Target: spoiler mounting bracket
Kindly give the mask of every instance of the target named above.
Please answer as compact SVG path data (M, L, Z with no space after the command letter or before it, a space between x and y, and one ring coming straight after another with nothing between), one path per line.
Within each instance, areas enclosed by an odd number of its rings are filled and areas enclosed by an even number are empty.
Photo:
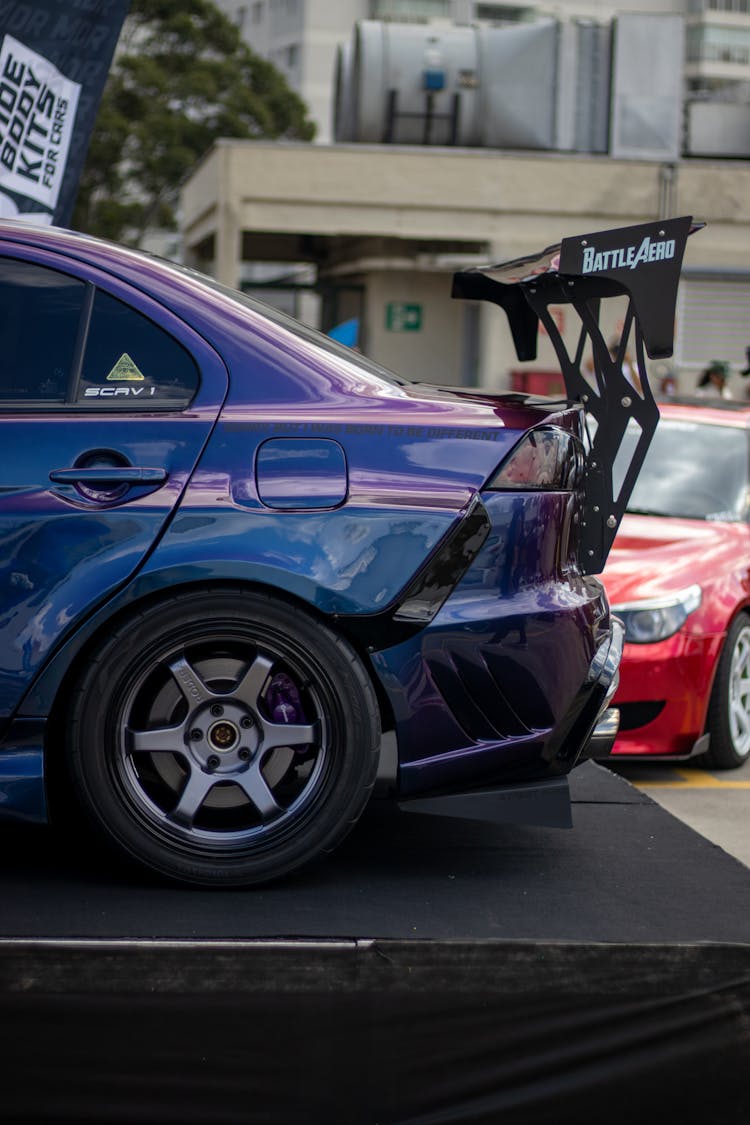
M556 352L569 400L580 403L590 424L583 485L584 498L579 557L582 573L601 573L658 422L659 412L649 384L646 357L663 358L672 355L677 290L687 236L703 226L688 216L568 238L536 255L493 266L478 267L454 273L452 296L465 299L490 301L505 309L519 361L536 359L538 327L541 322ZM599 323L602 299L626 296L627 307L619 340L611 355ZM582 325L575 350L571 355L549 307L561 304L572 306ZM626 374L624 362L632 335L637 369ZM634 448L627 456L623 441L627 429L638 431Z

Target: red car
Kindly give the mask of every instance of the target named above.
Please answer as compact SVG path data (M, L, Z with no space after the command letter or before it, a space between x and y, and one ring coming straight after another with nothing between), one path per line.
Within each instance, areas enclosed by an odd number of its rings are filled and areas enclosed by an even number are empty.
M613 750L614 755L678 759L705 753L704 763L714 768L734 768L746 762L750 751L750 404L709 399L704 403L673 403L661 405L661 418L602 577L614 612L623 620L626 632L620 684L613 703L621 712L620 731ZM633 431L623 444L638 438Z

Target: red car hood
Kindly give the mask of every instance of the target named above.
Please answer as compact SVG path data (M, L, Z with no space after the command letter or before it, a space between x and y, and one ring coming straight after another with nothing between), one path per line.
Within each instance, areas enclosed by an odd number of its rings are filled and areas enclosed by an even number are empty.
M632 515L625 515L611 551L602 577L611 605L618 605L655 597L714 579L747 549L748 528L744 524Z

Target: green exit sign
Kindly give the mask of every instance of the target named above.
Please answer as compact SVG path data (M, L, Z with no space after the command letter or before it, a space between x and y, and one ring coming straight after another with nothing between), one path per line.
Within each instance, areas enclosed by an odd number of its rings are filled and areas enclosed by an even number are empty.
M422 305L414 303L390 302L386 306L386 327L388 331L399 332L416 332L421 330L422 324Z

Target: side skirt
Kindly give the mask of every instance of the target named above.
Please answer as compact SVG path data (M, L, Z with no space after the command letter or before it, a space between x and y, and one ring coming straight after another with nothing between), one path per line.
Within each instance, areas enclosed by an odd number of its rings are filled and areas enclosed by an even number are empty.
M48 818L44 781L43 749L46 720L39 718L22 718L12 722L0 746L0 819L36 823L46 823Z

